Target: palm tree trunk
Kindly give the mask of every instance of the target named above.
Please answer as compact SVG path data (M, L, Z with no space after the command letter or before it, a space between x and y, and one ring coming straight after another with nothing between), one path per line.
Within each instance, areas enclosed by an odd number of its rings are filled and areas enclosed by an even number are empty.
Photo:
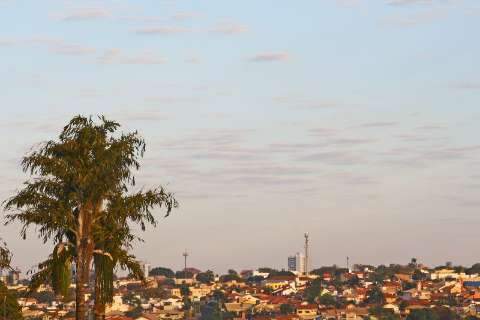
M89 286L90 266L92 259L93 254L93 250L92 241L86 237L81 241L79 242L78 247L77 259L76 263L77 267L76 280L76 320L85 320L87 315L87 305L85 300L85 296L89 291Z
M86 268L85 258L82 252L84 250L79 250L76 263L76 320L86 320L86 309L85 294L87 293L88 281L88 267Z
M97 273L95 279L95 308L94 306L95 312L95 320L105 320L105 315L106 307L104 302L103 301L102 296L102 292L101 277L99 277ZM95 272L99 272L99 270L97 271Z

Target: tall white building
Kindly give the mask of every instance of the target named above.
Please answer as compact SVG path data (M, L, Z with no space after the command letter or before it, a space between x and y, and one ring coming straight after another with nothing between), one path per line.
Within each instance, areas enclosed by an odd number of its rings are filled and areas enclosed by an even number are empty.
M288 271L300 273L298 274L304 274L306 271L306 258L304 254L297 252L296 255L288 257Z
M296 256L296 264L297 270L295 270L301 274L307 273L306 272L306 258L304 254L302 253L297 253Z

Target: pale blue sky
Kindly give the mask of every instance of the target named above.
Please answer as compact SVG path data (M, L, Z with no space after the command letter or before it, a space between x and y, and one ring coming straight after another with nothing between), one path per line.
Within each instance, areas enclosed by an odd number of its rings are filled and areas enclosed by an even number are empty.
M441 264L448 260L466 265L480 260L476 253L480 182L479 104L480 98L479 54L480 2L464 0L230 0L72 1L62 0L28 1L0 0L0 81L1 93L0 148L0 199L6 199L26 178L19 169L20 158L36 143L53 138L74 114L104 114L122 123L126 130L138 129L146 139L148 150L138 181L144 186L166 185L177 194L181 208L144 235L146 242L134 250L137 255L153 264L181 268L183 249L191 251L191 264L203 269L251 268L261 266L286 267L286 257L301 249L303 232L310 231L313 265L343 264L348 254L353 263L407 262L413 256L428 264ZM25 269L41 259L48 251L32 234L27 241L18 240L18 227L0 227L0 232L15 253L15 263Z

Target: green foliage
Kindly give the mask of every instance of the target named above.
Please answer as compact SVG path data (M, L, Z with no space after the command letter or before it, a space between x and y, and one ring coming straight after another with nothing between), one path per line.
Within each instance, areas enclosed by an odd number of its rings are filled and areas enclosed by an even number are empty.
M137 306L131 310L126 312L125 315L128 317L135 319L143 315L143 310L141 306Z
M401 319L399 315L395 314L394 314L392 310L385 309L381 306L376 306L369 309L369 313L374 316L378 319L385 320L399 320Z
M429 309L424 309L412 310L410 314L407 316L406 320L454 320L462 318L453 311L448 308L442 307L437 308Z
M317 297L320 295L321 289L322 280L318 278L313 281L310 284L305 290L304 293L304 298L310 303L314 303Z
M318 299L320 304L322 305L329 306L337 306L337 302L335 298L330 294L327 293L327 294L320 295L319 299Z
M367 297L366 302L370 304L374 304L381 305L385 303L385 298L383 293L380 287L376 286L375 286L367 292Z
M5 242L0 238L0 269L5 269L10 267L11 257L11 253L8 249Z
M190 290L188 285L186 284L182 284L180 287L180 291L182 296L187 297L190 295Z
M268 277L271 278L271 277L280 276L295 276L292 272L283 270L279 271L274 271L270 273Z
M466 270L467 275L468 274L479 274L480 272L480 263L476 263L474 264L469 268Z
M192 272L186 271L176 271L175 276L175 278L180 279L190 279L194 276Z
M244 280L237 274L228 274L220 276L220 281L223 282L235 281L240 282Z
M213 272L214 271L208 270L205 272L203 272L196 275L196 280L201 283L207 284L209 283L213 283L215 279L215 276Z
M412 278L413 280L418 281L425 280L427 277L427 275L419 270L420 269L415 269L413 273Z
M201 314L200 319L203 320L223 320L222 313L219 304L214 302L211 302L202 306L201 306L200 310Z
M258 272L263 273L275 273L279 271L277 270L272 268L266 267L260 267L262 268L258 268Z
M169 278L174 278L175 276L175 274L171 269L163 267L156 267L152 269L151 268L149 275L152 276L163 276Z
M295 312L295 307L293 305L289 304L281 304L280 307L280 313L286 315L286 314L290 314Z
M19 320L23 319L21 312L20 306L18 304L16 295L8 290L6 286L0 281L0 318L5 315L9 320Z
M136 237L132 233L131 224L137 224L144 231L147 224L156 225L157 221L151 210L156 207L165 207L168 215L178 204L173 195L167 192L161 187L151 190L130 193L128 189L135 185L134 171L140 168L140 161L145 151L145 143L138 133L117 133L121 125L100 116L97 123L92 117L77 116L70 121L56 140L48 141L22 159L23 170L31 175L32 179L25 182L23 189L5 202L5 209L9 212L6 223L19 222L22 226L20 233L24 239L30 226L35 226L44 242L53 241L54 247L61 246L69 249L69 258L77 264L77 296L80 297L88 284L88 277L91 263L95 262L99 277L95 287L101 291L96 294L104 302L110 300L113 269L117 264L139 277L143 276L135 258L127 253ZM36 279L37 283L49 275L58 290L62 291L65 285L66 266L53 255L52 259L39 270L40 274ZM77 317L83 318L85 311L84 299L77 299Z

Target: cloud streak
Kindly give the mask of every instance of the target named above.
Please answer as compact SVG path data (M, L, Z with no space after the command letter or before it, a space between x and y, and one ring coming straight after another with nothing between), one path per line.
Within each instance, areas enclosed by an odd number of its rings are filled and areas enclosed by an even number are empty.
M259 53L249 58L248 60L252 62L267 62L284 61L289 59L290 57L288 53L284 52L266 52L264 53Z

